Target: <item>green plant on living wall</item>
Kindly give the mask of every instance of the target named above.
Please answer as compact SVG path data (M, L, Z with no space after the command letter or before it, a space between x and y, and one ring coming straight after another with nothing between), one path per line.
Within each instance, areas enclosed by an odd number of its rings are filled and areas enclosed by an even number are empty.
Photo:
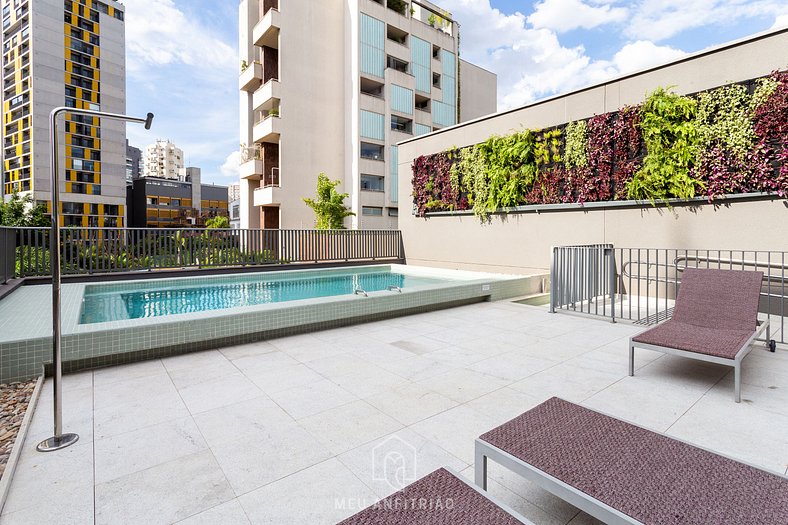
M703 182L692 177L690 172L695 155L698 139L697 123L695 119L697 111L697 103L694 99L676 94L664 88L658 88L647 96L641 110L641 128L647 151L642 167L628 183L627 188L629 198L652 201L666 201L670 198L688 199L694 197L697 190L703 187Z
M560 153L561 145L561 129L553 129L536 134L534 149L535 162L537 166L542 166L562 161Z
M698 102L697 118L698 146L700 153L716 145L722 145L738 159L743 160L752 147L755 140L755 135L752 124L753 100L743 85L731 85L701 93Z
M567 124L565 130L565 139L564 164L567 169L579 167L584 167L588 165L588 157L586 147L588 140L588 127L585 121L575 121Z
M648 200L653 204L673 198L690 199L702 191L710 201L732 194L760 192L788 197L788 72L776 71L766 78L756 79L752 96L745 85L731 84L691 96L681 96L666 88L659 88L650 93L642 104L544 130L523 130L504 135L493 135L480 144L418 157L413 162L413 194L416 213L423 217L427 211L461 211L471 209L484 223L493 214L526 204L586 203L629 199Z

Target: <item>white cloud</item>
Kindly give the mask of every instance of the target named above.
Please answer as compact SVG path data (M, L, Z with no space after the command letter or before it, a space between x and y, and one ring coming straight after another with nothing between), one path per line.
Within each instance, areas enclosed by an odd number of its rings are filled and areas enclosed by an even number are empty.
M640 40L635 42L627 44L613 56L613 63L619 73L627 73L653 66L669 62L687 54L683 51L669 46L659 46L649 41Z
M624 21L627 17L628 9L621 7L615 7L609 4L590 5L580 0L544 0L535 5L535 10L527 19L530 24L536 28L543 28L553 30L560 33L580 28L591 29L602 25Z
M522 105L551 94L570 90L615 76L618 72L614 64L608 61L593 61L587 54L583 46L568 47L561 44L555 31L530 26L525 15L518 13L507 15L491 7L489 0L445 0L441 3L461 22L471 20L461 26L463 58L498 73L499 110Z
M186 14L176 6L173 0L135 0L126 4L126 23L127 63L129 70L138 70L151 66L162 66L180 63L204 69L213 69L216 74L226 74L229 69L235 70L238 52L194 18Z
M783 14L776 17L775 22L771 28L772 29L778 29L788 27L788 13L784 14Z
M223 177L233 178L238 179L239 177L240 155L240 151L234 151L226 157L225 161L220 168L220 171Z
M208 14L204 11L189 12L200 7L186 0L135 0L126 4L127 60L127 112L144 115L149 110L156 114L152 130L148 133L139 126L127 126L127 134L131 144L142 148L159 137L168 138L183 150L187 164L202 168L203 180L209 182L226 182L227 152L237 148L239 132L238 75L237 24L237 14L229 13L220 4Z
M778 17L788 14L788 4L783 0L669 0L643 0L633 11L631 20L625 33L632 38L656 41L664 40L690 29L707 26L722 25L731 25L746 19L761 17Z

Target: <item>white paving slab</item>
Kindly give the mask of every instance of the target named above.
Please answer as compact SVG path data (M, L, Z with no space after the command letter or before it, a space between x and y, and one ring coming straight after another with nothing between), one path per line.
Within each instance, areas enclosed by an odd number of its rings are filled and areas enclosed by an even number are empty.
M0 523L142 523L333 524L394 491L401 484L443 465L473 477L473 439L555 395L784 474L788 469L788 350L772 354L757 348L744 362L742 404L732 402L732 375L729 368L638 350L636 376L628 377L626 339L641 328L549 312L544 309L498 301L350 327L68 375L64 380L64 429L80 433L79 444L58 453L39 454L34 445L52 432L51 381L45 384ZM537 524L599 525L596 521L567 504L501 468L491 466L490 492Z

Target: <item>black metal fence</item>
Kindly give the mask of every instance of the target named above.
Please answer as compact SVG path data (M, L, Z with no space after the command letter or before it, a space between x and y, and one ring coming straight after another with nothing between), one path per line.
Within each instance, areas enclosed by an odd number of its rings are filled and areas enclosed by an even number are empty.
M594 245L557 247L553 249L551 268L551 311L564 310L605 317L615 321L621 319L644 325L651 325L671 317L674 303L681 281L682 273L687 267L750 270L764 272L760 306L761 315L770 319L773 339L783 343L788 342L786 331L786 314L788 310L788 252L770 251L631 248L616 248L611 244Z
M218 229L62 228L60 243L63 274L84 274L139 271L163 269L234 267L274 265L294 265L310 263L374 262L405 261L400 231L383 230L278 230ZM50 274L49 240L51 233L50 228L0 228L0 283L14 277L46 276Z

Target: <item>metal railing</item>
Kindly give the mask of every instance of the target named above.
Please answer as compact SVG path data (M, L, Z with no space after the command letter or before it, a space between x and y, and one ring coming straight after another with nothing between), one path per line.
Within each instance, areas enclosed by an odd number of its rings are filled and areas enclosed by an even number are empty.
M146 271L166 269L209 268L326 263L405 261L400 231L386 230L290 230L234 229L65 228L61 230L61 265L63 274L85 274ZM14 277L50 276L49 239L51 230L47 228L0 228L0 256L0 284Z
M764 273L759 311L763 317L769 317L772 329L772 338L782 343L788 342L786 331L786 315L788 311L788 252L767 251L630 248L615 248L611 245L553 247L551 267L551 311L565 310L605 317L614 321L622 319L643 325L652 325L671 317L676 296L680 287L682 272L687 268L707 268L760 271Z

